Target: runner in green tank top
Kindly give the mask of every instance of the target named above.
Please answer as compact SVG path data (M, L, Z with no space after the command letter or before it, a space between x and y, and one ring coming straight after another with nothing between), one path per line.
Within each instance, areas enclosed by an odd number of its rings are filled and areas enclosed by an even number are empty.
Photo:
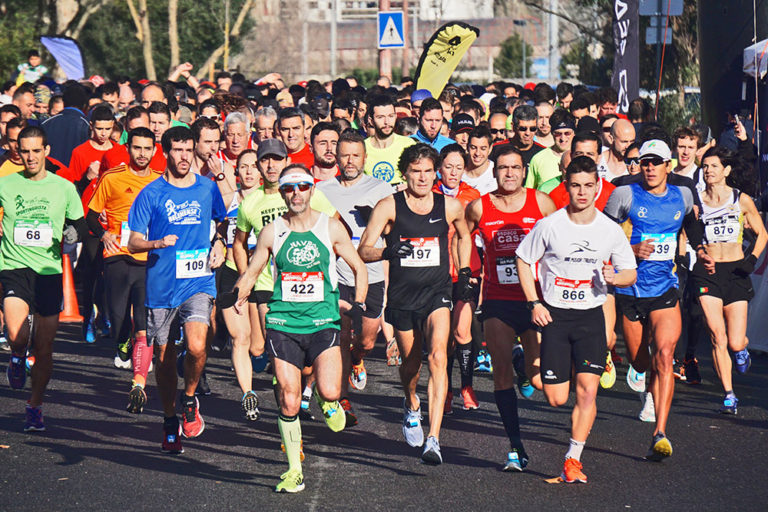
M341 222L309 207L314 191L313 178L303 165L289 165L280 174L279 189L289 211L263 228L258 237L256 248L246 270L237 282L229 299L238 310L245 307L251 289L272 255L274 266L274 289L267 316L267 347L273 358L275 373L280 391L278 425L290 467L274 490L278 492L298 492L304 489L301 461L301 430L298 416L301 400L301 370L306 366L312 367L316 377L315 396L330 429L337 432L345 428L345 412L338 402L341 390L342 363L339 342L340 323L335 256L343 258L354 272L356 281L355 301L347 315L351 318L354 332L361 332L365 298L367 294L367 271Z

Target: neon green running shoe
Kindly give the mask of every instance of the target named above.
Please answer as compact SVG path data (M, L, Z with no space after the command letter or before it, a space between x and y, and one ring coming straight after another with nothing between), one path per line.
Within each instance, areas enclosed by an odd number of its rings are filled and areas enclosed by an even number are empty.
M303 491L305 487L303 480L303 475L301 471L294 469L286 472L281 475L281 481L275 488L275 492L297 493Z
M322 399L315 388L315 398L323 413L324 418L327 425L333 432L340 432L346 427L346 415L344 410L338 400L328 402Z

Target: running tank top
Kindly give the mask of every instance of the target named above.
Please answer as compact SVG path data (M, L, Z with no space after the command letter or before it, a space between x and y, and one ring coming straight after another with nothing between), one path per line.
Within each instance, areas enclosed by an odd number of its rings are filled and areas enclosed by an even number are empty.
M716 207L712 207L705 204L702 197L702 191L698 191L700 201L702 209L700 215L700 219L704 228L704 244L721 243L742 243L744 216L740 206L739 200L741 192L734 187L732 197L724 204Z
M280 331L293 333L308 334L329 328L340 329L338 278L336 271L336 259L329 233L329 217L320 212L317 222L309 232L295 232L290 230L282 216L274 219L273 260L274 289L266 317L266 327Z
M433 202L432 211L425 215L416 214L407 206L404 190L393 195L395 203L395 219L390 232L385 237L388 247L401 240L410 240L414 248L413 254L406 258L396 258L390 261L389 282L387 297L387 305L394 309L417 310L429 304L430 300L438 293L445 293L450 297L452 291L449 267L448 226L445 209L445 196L432 192Z
M516 264L516 250L524 238L543 215L538 206L535 189L527 188L525 202L521 209L514 213L500 211L493 203L489 193L481 197L483 212L478 227L478 231L482 237L485 251L484 265L485 269L483 284L484 299L526 301L525 296L519 283Z

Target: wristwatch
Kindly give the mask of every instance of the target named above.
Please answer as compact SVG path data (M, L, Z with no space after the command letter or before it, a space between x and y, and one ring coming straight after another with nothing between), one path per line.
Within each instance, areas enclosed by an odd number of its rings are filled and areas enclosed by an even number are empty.
M532 311L536 305L542 304L540 300L534 300L532 301L528 301L527 304L527 308Z

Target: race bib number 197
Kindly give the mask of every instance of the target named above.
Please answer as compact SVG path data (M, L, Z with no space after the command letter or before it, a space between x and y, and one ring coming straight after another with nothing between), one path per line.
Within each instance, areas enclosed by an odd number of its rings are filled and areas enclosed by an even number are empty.
M429 237L425 238L411 238L409 239L414 249L411 255L400 260L401 267L434 267L440 265L440 250L439 239L436 237Z

